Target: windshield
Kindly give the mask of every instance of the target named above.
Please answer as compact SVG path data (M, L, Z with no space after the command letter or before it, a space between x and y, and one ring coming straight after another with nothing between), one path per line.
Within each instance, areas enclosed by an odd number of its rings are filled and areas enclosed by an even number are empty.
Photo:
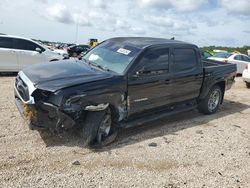
M213 57L226 58L227 58L231 56L233 54L229 53L221 53L217 54Z
M119 74L123 74L126 69L131 61L136 57L141 50L140 49L128 44L114 42L110 41L107 41L99 45L86 54L83 58L90 62L91 62L104 68L107 70L110 70L115 72Z

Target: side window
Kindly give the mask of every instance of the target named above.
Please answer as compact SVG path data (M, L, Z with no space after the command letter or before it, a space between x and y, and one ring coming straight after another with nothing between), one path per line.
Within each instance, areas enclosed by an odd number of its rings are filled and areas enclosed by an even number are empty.
M78 52L80 52L84 50L84 47L83 46L80 46L76 47L75 51Z
M0 37L0 48L13 48L13 42L12 38L2 37Z
M197 66L197 59L196 54L194 49L187 49L178 48L174 49L174 57L173 72L178 72L187 71L191 70Z
M168 71L169 67L169 49L167 48L162 48L160 49L156 49L148 50L144 55L141 60L142 64L143 64L142 71L145 73L149 73L153 71L164 71L164 72Z
M41 48L41 47L34 43L33 42L21 39L15 39L14 41L14 45L15 49L26 50L31 51L35 51L36 48Z
M242 60L241 56L239 55L237 55L233 58L236 60Z

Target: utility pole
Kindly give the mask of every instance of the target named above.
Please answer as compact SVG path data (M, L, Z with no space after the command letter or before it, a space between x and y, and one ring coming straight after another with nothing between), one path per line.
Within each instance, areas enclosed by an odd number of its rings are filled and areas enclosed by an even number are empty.
M77 17L76 24L76 30L75 43L76 45L78 42L78 32L79 22Z

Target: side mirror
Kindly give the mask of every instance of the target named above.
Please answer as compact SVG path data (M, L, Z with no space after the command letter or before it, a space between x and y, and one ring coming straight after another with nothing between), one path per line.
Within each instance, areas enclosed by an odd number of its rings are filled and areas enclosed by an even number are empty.
M134 78L139 78L142 73L141 71L137 71L136 73L131 76Z
M36 48L35 51L39 53L43 53L42 52L41 48Z
M63 54L63 58L65 59L69 59L69 55L67 54Z

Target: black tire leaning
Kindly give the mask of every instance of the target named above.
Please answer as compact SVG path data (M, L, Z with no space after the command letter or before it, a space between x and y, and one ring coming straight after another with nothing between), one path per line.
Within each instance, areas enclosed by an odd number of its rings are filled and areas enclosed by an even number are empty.
M198 106L198 109L201 113L206 114L212 114L216 112L217 112L218 109L221 103L222 97L222 93L223 95L221 87L217 85L216 85L212 87L208 93L206 97L206 98L201 101L200 102ZM210 109L209 106L209 100L211 96L212 98L212 96L215 91L218 92L219 97L219 101L215 107L214 109Z
M88 146L92 146L90 145L93 144L97 134L99 126L105 113L104 111L99 111L97 112L88 112L88 113L83 123L82 128L80 133L82 138L84 142L84 147Z
M82 126L81 135L82 138L84 142L84 146L88 146L97 148L98 147L99 148L107 145L114 141L117 135L118 131L118 129L115 123L113 122L111 117L111 127L108 135L102 138L101 141L98 141L98 137L97 139L100 129L101 131L100 127L106 116L108 113L112 117L111 111L109 108L105 109L106 110L95 112L88 112L87 116Z

